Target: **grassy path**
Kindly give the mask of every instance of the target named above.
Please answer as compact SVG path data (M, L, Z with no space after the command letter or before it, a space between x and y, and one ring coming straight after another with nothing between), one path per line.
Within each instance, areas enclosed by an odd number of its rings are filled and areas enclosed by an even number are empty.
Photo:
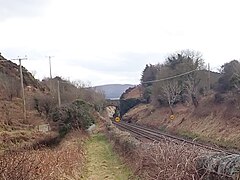
M98 135L93 135L92 137L86 145L87 151L87 163L86 167L87 169L86 176L82 179L91 180L129 180L132 175L131 171L123 165L120 161L118 157L113 151L112 147L111 146L107 141L107 140L105 136L101 134L96 134Z

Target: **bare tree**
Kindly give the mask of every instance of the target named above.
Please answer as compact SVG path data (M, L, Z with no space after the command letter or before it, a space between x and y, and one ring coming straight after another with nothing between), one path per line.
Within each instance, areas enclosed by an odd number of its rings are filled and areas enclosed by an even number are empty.
M182 90L182 88L181 88L176 80L172 80L170 81L166 81L161 85L162 89L163 95L167 101L172 114L174 114L173 111L173 107L174 103L176 103Z
M198 106L198 96L197 98L198 92L198 87L201 80L199 74L199 70L203 70L205 68L201 53L197 51L188 50L184 50L171 55L166 59L166 61L165 65L168 67L168 71L172 70L174 74L179 74L187 72L192 71L191 73L184 76L178 78L178 80L183 83L182 84L184 90L184 94L188 101L196 107Z
M190 100L192 104L196 107L198 106L197 91L198 93L198 84L199 84L201 79L196 76L196 73L195 75L191 75L187 77L186 81L184 82L184 86L187 93L186 93L188 97L188 100Z

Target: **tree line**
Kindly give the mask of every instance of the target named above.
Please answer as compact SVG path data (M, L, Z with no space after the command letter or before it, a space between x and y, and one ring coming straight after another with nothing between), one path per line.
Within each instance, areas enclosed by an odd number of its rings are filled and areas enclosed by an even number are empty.
M156 106L168 106L171 110L172 114L174 113L173 110L174 105L178 103L184 103L197 107L199 103L199 98L211 92L215 92L217 95L226 93L231 92L236 95L240 90L240 63L236 60L231 61L222 65L218 72L212 72L208 71L208 70L201 53L196 51L188 50L185 50L171 54L165 59L164 63L159 63L155 65L147 64L142 73L141 80L143 91L142 98L148 103L152 103Z

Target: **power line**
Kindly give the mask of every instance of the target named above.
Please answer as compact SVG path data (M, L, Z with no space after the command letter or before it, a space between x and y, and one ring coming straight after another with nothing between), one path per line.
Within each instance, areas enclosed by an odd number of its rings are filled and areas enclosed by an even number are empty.
M197 68L195 69L184 73L169 77L161 79L149 81L142 82L142 84L151 83L153 83L163 81L172 79L186 75L198 70Z

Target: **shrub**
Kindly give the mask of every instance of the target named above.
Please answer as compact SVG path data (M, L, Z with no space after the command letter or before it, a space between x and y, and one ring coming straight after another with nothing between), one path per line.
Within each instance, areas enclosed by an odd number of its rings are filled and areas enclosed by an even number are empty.
M222 103L223 101L224 103L224 96L220 93L216 93L214 97L214 102L218 104Z
M94 118L92 114L93 110L93 109L92 105L89 104L84 101L80 100L77 100L72 103L68 105L63 106L59 108L55 108L52 113L52 120L57 123L59 128L59 132L61 135L65 135L67 133L72 129L86 129L91 125L94 123Z
M42 113L44 113L44 115L48 118L51 113L53 109L56 105L57 103L55 99L50 95L46 95L42 94L43 95L39 95L35 96L33 100L34 100L34 107L38 112L41 117Z

